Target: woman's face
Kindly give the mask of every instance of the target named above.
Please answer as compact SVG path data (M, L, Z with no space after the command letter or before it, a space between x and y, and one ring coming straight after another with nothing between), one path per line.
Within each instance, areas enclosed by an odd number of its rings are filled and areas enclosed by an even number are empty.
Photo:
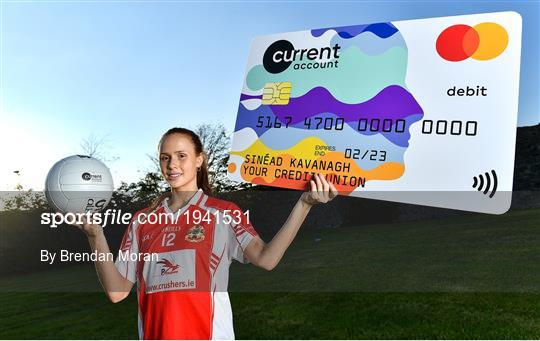
M191 190L197 187L197 168L201 166L203 161L203 155L196 155L195 147L188 136L178 133L174 133L164 138L160 147L160 153L159 158L161 171L163 176L171 187L175 189Z

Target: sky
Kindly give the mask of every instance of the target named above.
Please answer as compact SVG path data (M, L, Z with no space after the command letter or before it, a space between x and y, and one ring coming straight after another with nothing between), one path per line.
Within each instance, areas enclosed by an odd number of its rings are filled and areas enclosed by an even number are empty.
M107 162L117 186L123 181L134 182L154 167L147 154L155 155L158 141L163 132L174 126L193 128L200 123L221 122L232 134L251 40L259 35L327 27L511 10L520 13L523 19L522 53L518 126L534 125L540 123L539 98L539 1L323 1L261 2L241 1L182 2L178 1L0 1L0 145L2 157L0 164L0 190L13 190L18 182L26 189L42 190L47 172L55 162L67 156L83 152L80 143L89 136L106 137L105 154L118 160Z

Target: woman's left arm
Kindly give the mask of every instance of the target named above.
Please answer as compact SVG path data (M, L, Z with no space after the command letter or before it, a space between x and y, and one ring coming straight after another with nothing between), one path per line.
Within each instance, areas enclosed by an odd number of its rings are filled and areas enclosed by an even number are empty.
M288 218L272 240L267 244L258 236L254 237L245 250L244 254L251 263L267 270L272 270L279 262L287 249L292 242L310 210L313 205L319 203L325 203L337 196L338 192L332 183L328 183L322 174L316 174L310 182L311 186L311 191L304 192L293 208Z

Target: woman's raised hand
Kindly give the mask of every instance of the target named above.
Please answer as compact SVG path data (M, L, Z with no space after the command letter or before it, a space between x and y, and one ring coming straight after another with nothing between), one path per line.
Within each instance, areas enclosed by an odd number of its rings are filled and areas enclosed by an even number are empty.
M314 175L312 180L310 180L311 190L303 193L300 199L304 202L310 205L314 205L320 203L327 203L338 195L338 191L333 184L328 182L322 174L318 173Z
M94 237L103 231L103 229L101 225L93 223L92 222L88 220L88 215L84 213L77 213L79 214L75 214L80 220L81 224L73 223L75 224L69 224L78 228L82 231L89 237Z

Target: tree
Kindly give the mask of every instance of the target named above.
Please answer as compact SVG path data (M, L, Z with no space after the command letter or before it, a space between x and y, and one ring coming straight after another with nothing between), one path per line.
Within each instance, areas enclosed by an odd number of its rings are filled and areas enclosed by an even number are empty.
M202 144L207 156L208 162L208 167L210 178L210 182L213 188L217 192L225 192L237 190L243 190L254 186L249 183L244 183L231 180L227 177L228 169L229 153L231 142L231 136L227 132L223 124L219 123L213 124L205 123L197 126L193 131L199 135Z
M109 135L98 136L92 133L88 137L83 139L80 144L83 154L97 159L104 162L112 162L120 159L116 156L109 156L110 146L110 139Z
M7 211L20 210L34 210L32 209L44 210L49 208L48 204L44 195L42 192L36 192L31 189L25 190L22 184L19 181L15 187L15 192L3 192L3 198L1 198L2 204L2 209ZM21 175L21 170L15 170L14 172L19 178Z
M153 199L157 197L166 190L165 182L163 180L160 174L156 172L150 172L137 182L128 184L129 183L122 182L119 188L113 193L113 197L111 203L113 207L138 210L149 205Z
M45 210L50 208L43 193L41 192L36 192L31 189L27 190L23 190L21 187L21 190L17 192L7 192L15 194L12 196L7 196L4 198L2 198L3 206L3 210L9 211L20 210Z

